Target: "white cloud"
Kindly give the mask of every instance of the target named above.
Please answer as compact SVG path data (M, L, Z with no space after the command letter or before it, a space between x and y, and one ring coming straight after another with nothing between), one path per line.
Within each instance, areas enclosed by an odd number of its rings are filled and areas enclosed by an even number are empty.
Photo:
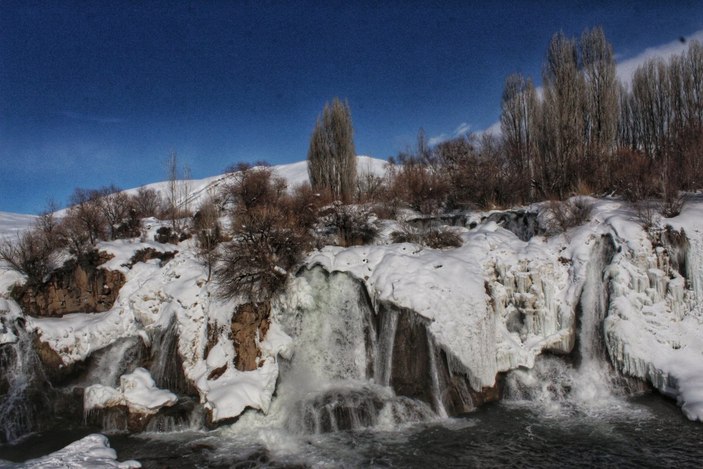
M619 62L616 69L617 76L624 84L629 85L636 69L650 59L658 57L666 60L673 55L686 51L691 41L696 40L703 43L703 30L696 32L685 38L685 42L677 40L661 45L645 49L645 50L633 57Z
M465 122L461 122L451 135L447 133L442 133L436 136L434 136L428 139L428 143L430 146L434 146L451 139L461 137L466 135L470 133L472 128L471 124Z
M465 122L463 122L455 129L454 133L454 137L457 137L467 135L471 130L471 125Z
M678 40L646 49L640 53L628 59L616 63L616 74L618 79L624 84L629 87L633 76L636 69L650 59L658 57L665 60L676 54L680 54L688 49L689 43L695 40L703 43L703 30L695 32L686 38L684 42ZM501 135L500 123L499 121L492 124L487 128L481 131L475 132L479 135L483 133L499 136ZM544 87L537 87L536 92L539 99L543 99Z

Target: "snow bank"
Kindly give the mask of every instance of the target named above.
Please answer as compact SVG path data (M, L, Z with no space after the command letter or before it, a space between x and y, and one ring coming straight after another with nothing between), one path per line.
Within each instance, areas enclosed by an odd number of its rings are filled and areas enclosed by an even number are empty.
M19 234L29 229L36 221L37 217L33 215L20 214L0 211L0 241L4 239L14 239Z
M130 412L146 414L156 413L160 408L174 405L177 401L177 396L166 390L158 389L149 371L143 368L137 368L131 373L120 376L120 385L118 389L98 384L90 386L85 389L84 402L84 410L88 411L92 409L112 407L123 405L129 408Z
M626 374L648 380L663 393L677 399L685 415L692 420L703 420L703 305L699 287L703 274L701 259L703 259L703 205L699 199L688 203L678 217L662 221L677 230L684 229L690 244L686 259L688 280L670 267L665 249L652 247L643 230L636 237L630 230L626 249L617 257L611 267L612 293L610 314L605 323L606 339L611 357L619 369Z
M117 468L124 469L141 467L140 463L134 460L118 462L115 450L111 449L106 435L92 434L72 443L60 450L43 457L12 465L2 467L11 467L19 469L60 468Z

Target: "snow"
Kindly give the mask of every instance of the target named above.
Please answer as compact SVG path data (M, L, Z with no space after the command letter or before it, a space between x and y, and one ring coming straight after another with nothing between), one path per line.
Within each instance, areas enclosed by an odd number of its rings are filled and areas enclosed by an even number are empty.
M148 370L141 368L136 368L133 372L121 376L119 389L97 384L85 388L84 407L86 411L97 408L103 408L123 405L128 407L130 412L146 414L156 413L160 408L174 405L177 401L177 396L169 391L157 388Z
M692 420L703 420L703 303L699 288L703 273L701 260L703 256L703 205L698 197L689 201L679 216L663 221L676 229L684 229L691 244L687 258L688 274L692 289L686 290L684 279L675 272L667 272L662 269L655 254L657 250L647 247L648 240L639 237L642 248L625 251L615 261L612 270L614 289L610 315L606 320L606 336L612 358L620 369L627 374L649 380L661 392L676 398L686 416Z
M60 450L43 457L16 464L4 465L4 461L0 461L4 467L28 469L51 468L81 469L96 468L118 468L122 469L135 468L140 468L141 464L136 461L131 461L118 462L115 450L111 449L107 437L99 434L92 434L68 445Z
M373 301L386 302L412 310L431 321L429 329L437 344L455 357L468 374L474 389L493 385L496 373L522 367L533 368L535 358L544 351L570 352L574 343L576 311L590 263L598 261L592 256L602 234L612 236L617 252L606 273L611 280L611 300L605 324L606 344L612 360L622 373L651 381L659 390L678 399L684 413L691 419L703 419L703 323L701 282L703 261L703 200L691 201L679 217L664 222L685 230L692 242L687 262L693 290L687 290L683 278L656 259L665 253L654 248L632 208L619 201L590 199L593 206L590 223L549 239L537 235L525 243L491 221L463 234L464 245L459 248L439 251L410 244L367 246L344 249L327 247L311 255L307 266L319 265L329 272L346 272L364 283ZM519 313L524 314L523 323L518 329L510 319Z
M0 242L4 239L14 239L19 234L32 227L37 218L37 217L33 215L19 214L0 211Z
M611 236L616 250L605 274L609 282L610 300L604 326L606 348L614 365L622 373L648 380L662 392L677 398L688 418L703 419L703 197L693 196L678 217L660 222L685 231L691 244L686 260L687 280L671 268L665 248L655 246L638 221L635 210L617 199L589 200L593 207L589 222L552 237L535 236L526 242L494 222L484 222L474 229L456 228L463 240L462 247L438 250L411 244L384 244L346 248L326 247L309 255L306 266L319 266L329 272L342 272L363 283L376 307L382 302L410 310L429 320L428 329L436 345L442 348L457 368L466 373L474 390L493 385L497 373L535 365L535 358L546 351L569 354L575 343L577 306L603 235ZM162 223L154 219L144 220L144 240L123 240L100 243L99 248L115 256L102 267L123 272L127 280L111 310L103 313L83 312L56 318L27 318L27 325L68 364L84 360L94 352L122 338L140 336L147 342L154 333L175 321L178 335L178 349L186 377L194 384L213 421L236 417L248 408L269 412L278 376L278 356L291 357L297 345L279 324L301 304L313 305L319 299L309 280L301 276L291 279L284 296L275 302L275 313L266 336L258 338L262 355L255 370L243 372L234 368L234 346L228 332L237 301L221 301L214 294L214 284L207 282L205 268L195 255L193 240L174 245L155 243L152 236ZM122 377L119 388L95 385L85 392L87 405L117 401L148 411L171 401L170 392L154 388L152 377L136 372ZM5 324L22 313L6 291L22 277L0 268L0 344L18 340ZM0 213L0 236L9 236L32 223L34 217ZM146 248L179 253L164 266L157 260L129 265L134 252ZM307 168L304 162L274 168L292 186L307 179ZM192 203L226 181L223 176L192 182ZM359 170L382 174L384 161L360 158ZM528 207L546 219L545 203ZM486 215L472 213L472 220Z

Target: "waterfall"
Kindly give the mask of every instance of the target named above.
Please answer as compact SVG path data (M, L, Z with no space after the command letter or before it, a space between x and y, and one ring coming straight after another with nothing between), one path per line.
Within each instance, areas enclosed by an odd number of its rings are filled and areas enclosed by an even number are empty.
M174 316L165 329L156 331L152 340L151 353L151 364L148 368L158 388L167 389L178 394L191 394L192 390L186 378L183 370L182 361L178 348L178 324Z
M48 392L51 388L44 375L42 366L34 349L31 335L25 330L23 321L18 319L9 324L3 321L3 327L9 328L18 340L13 343L0 344L0 442L11 442L33 431L37 430L40 425L41 418L46 416L50 408L50 396Z
M394 310L390 310L380 314L381 320L378 335L377 348L374 352L375 356L374 376L376 383L382 386L389 386L391 377L393 352L398 322L398 312Z
M101 384L106 386L117 387L119 384L119 378L124 374L131 373L142 361L144 353L144 346L140 337L135 336L121 339L99 351L94 353L91 357L88 371L80 381L81 386L89 386L93 384Z
M438 417L432 409L434 404L397 394L392 387L394 377L406 371L395 367L394 358L398 345L399 323L407 324L410 313L379 304L378 312L374 309L362 284L345 273L329 273L319 268L304 271L303 276L311 287L312 302L298 314L282 313L280 320L287 332L295 338L295 352L290 362L282 364L277 403L273 407L284 414L285 428L294 433L322 433L378 426L394 427L402 424L429 420ZM424 324L418 323L416 329L424 331ZM428 382L433 379L426 368ZM435 375L434 381L439 387L439 378Z
M529 370L516 370L509 373L506 382L506 399L514 401L529 401L537 404L545 411L559 411L579 409L593 410L603 405L607 405L614 399L618 377L609 363L605 348L603 324L608 308L608 283L606 271L614 256L615 248L611 235L603 235L596 241L585 269L585 274L579 302L577 307L578 321L576 346L571 358L551 356L538 357L533 368Z

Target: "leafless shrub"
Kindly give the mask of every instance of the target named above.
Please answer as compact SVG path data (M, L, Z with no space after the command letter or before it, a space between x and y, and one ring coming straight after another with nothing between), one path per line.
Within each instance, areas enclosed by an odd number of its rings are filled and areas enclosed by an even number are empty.
M233 201L238 206L237 210L248 210L257 206L268 205L274 203L285 193L286 187L286 181L282 178L275 175L272 168L265 166L259 166L255 167L245 164L241 164L237 167L237 171L232 173L231 180L226 189L229 200Z
M196 254L201 261L207 268L208 272L207 281L211 278L213 266L215 265L217 258L217 247L221 240L221 228L219 222L219 211L212 199L207 199L200 207L193 218L193 229L197 242L197 249Z
M410 208L424 214L434 214L440 212L445 205L450 189L444 174L433 171L429 165L415 157L405 158L401 157L398 165L392 164L389 168L389 183L385 197L388 203L394 204L404 203Z
M155 190L142 187L138 189L137 193L132 198L131 205L135 210L138 218L154 217L157 216L162 203L160 195Z
M31 286L41 284L46 276L57 267L53 248L41 231L31 230L17 235L16 240L5 239L0 242L0 260L4 260L11 269L20 273L27 277L27 283Z
M335 244L346 247L354 245L359 245L371 243L375 238L378 232L378 227L376 223L376 218L369 207L357 205L344 205L338 201L322 210L317 229L318 235L322 235L322 241L331 241L331 238L335 238L336 242L327 242L323 244Z
M302 187L293 197L287 195L284 181L273 174L270 168L241 168L234 176L234 181L225 189L236 204L231 215L232 241L222 246L214 273L220 296L227 298L243 297L249 301L266 301L283 286L291 269L299 262L304 251L309 248L311 239L309 225L317 212L314 193Z
M547 234L554 235L565 232L571 228L582 225L588 221L593 207L592 203L586 197L575 197L567 201L550 201L547 209L549 216Z
M634 206L637 219L645 230L650 231L657 225L657 219L660 210L658 205L655 201L648 199L634 201Z
M303 252L309 245L309 233L301 229L295 218L275 205L266 205L239 211L233 216L233 241L224 245L215 273L219 294L225 298L243 297L250 301L260 301L267 300L285 284L289 270L299 262Z
M122 237L132 237L134 231L129 229L134 223L134 217L130 217L132 210L131 199L121 189L113 185L109 185L98 190L99 204L109 232L109 239L116 239Z
M463 244L459 235L448 227L443 225L435 225L424 228L416 228L406 222L400 223L399 230L391 232L391 238L394 243L401 243L406 242L413 243L438 249L453 247L459 247Z
M659 210L663 217L670 218L679 215L685 203L686 199L685 194L681 192L676 191L666 195L661 201Z

